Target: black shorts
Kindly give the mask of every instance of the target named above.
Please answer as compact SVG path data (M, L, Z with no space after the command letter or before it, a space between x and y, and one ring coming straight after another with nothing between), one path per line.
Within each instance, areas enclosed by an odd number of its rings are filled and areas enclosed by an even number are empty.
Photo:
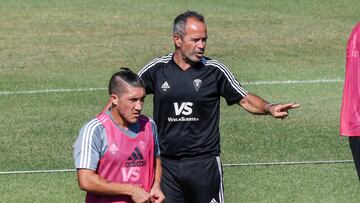
M360 182L360 136L350 136L349 138L349 142L353 157L354 161L358 176Z
M161 158L162 164L162 174L161 187L164 193L166 203L223 203L224 199L222 167L219 156L212 156L214 157L199 158L175 160L171 159Z

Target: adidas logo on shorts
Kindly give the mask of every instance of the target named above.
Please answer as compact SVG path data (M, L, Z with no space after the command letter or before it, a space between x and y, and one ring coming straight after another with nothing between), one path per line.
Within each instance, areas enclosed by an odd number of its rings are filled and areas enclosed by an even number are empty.
M208 203L218 203L218 200L217 202L214 198Z

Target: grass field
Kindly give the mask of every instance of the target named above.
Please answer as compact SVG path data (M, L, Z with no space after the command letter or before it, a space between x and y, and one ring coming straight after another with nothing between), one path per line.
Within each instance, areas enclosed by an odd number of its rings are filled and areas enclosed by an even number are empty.
M174 16L188 9L197 10L206 16L209 37L206 55L225 63L247 90L274 102L299 102L302 108L292 111L288 120L278 121L266 116L253 116L236 106L227 107L222 103L221 123L222 163L250 163L337 160L352 160L347 139L338 136L339 117L344 71L346 42L352 28L359 20L360 1L311 0L297 1L265 0L253 1L237 0L213 1L167 1L75 0L71 1L35 0L1 0L0 5L0 108L0 171L44 170L53 169L73 169L72 146L82 125L100 111L107 99L106 89L90 91L90 88L106 88L110 76L121 66L128 66L137 71L153 58L172 52L171 29ZM224 167L225 201L232 202L358 202L360 198L358 181L353 163L283 165ZM75 172L0 175L0 202L83 202L84 194L78 189ZM294 83L254 84L257 81L289 81L302 81ZM151 96L146 101L145 114L152 115ZM315 80L324 81L311 83Z

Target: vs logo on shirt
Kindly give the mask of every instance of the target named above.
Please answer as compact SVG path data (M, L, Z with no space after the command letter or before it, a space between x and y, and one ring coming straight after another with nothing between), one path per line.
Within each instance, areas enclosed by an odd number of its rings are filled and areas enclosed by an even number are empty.
M192 114L192 109L193 103L191 102L182 102L179 106L179 103L175 102L174 105L175 113L177 116L181 114L185 115L189 115Z
M129 180L134 181L138 181L140 178L140 167L133 167L129 168L125 167L122 167L121 169L123 180L124 182L128 182Z

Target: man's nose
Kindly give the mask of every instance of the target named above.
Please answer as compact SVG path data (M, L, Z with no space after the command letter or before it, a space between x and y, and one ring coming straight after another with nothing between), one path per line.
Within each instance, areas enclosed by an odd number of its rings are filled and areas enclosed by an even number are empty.
M136 102L135 107L136 110L141 111L143 107L143 103L141 101L137 101L139 102Z
M203 50L204 50L206 45L206 41L200 40L198 44L198 48L202 49Z

